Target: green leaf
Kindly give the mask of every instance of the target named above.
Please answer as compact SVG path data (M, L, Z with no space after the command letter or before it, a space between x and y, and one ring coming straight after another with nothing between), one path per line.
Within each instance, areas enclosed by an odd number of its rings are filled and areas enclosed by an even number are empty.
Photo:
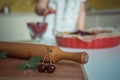
M20 70L31 69L36 69L37 67L38 62L42 61L41 60L41 57L37 56L33 57L27 61L27 63L19 65L19 66L16 68Z
M18 66L17 67L18 70L23 70L27 69L27 65L28 66L26 63L22 63L24 64L21 64Z
M29 65L28 67L27 65L28 69L36 69L37 67L37 63L33 63L35 64L29 64Z
M0 54L0 59L6 58L8 54L8 52L6 51L2 51Z
M33 57L27 61L28 64L33 65L41 61L41 57L37 56Z

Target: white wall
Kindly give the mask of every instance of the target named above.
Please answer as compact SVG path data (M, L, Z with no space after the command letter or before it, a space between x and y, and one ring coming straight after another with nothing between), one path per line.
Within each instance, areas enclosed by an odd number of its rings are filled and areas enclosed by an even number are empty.
M106 14L104 15L88 15L86 18L86 27L94 27L98 26L105 27L115 27L120 26L120 14L107 14L109 15Z
M36 14L31 13L27 13L25 14L7 14L9 15L0 14L0 41L9 41L24 40L30 40L31 38L29 34L28 29L26 23L29 22L38 22L42 21L42 17L37 16ZM108 26L107 27L111 26L116 27L119 25L120 25L120 14L116 14L118 15L88 15L86 19L86 27L90 28L93 27L100 26L104 27Z
M24 40L30 40L31 38L29 34L28 29L26 23L29 22L40 22L42 18L38 16L35 14L7 14L9 15L0 14L0 41L9 41Z

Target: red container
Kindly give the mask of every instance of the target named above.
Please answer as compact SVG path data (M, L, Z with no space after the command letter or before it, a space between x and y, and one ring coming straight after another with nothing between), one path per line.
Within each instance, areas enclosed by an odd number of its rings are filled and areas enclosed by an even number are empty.
M38 22L40 23L36 22L38 23L30 22L28 22L27 25L30 30L31 28L31 32L34 33L30 36L33 38L35 38L39 36L40 38L46 30L48 25L47 23Z
M101 48L107 48L114 47L120 45L120 36L116 37L111 37L101 38L97 38L93 40L90 42L86 42L77 38L67 38L56 36L56 41L58 45L59 46L73 48L85 48L89 49L92 48L90 49Z

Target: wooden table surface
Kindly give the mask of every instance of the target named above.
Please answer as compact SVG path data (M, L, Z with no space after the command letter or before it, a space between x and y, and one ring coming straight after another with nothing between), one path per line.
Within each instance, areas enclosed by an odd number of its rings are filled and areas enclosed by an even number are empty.
M39 73L38 71L30 70L17 70L16 67L20 64L26 62L26 60L14 58L4 58L6 59L1 59L0 62L0 80L86 80L88 79L84 69L83 65L80 64L75 62L69 61L61 61L55 64L56 66L56 70L55 72L50 74L51 73Z

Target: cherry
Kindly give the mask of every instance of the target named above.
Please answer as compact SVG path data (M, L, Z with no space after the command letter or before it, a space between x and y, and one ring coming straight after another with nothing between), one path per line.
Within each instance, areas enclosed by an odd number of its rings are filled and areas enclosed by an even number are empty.
M71 34L75 34L84 35L94 35L94 33L92 33L85 31L79 31L81 30L74 32Z
M39 72L43 73L43 71L44 73L46 69L46 65L44 64L38 64L37 68Z
M48 64L46 67L46 69L48 73L52 73L55 72L56 66L52 64Z

